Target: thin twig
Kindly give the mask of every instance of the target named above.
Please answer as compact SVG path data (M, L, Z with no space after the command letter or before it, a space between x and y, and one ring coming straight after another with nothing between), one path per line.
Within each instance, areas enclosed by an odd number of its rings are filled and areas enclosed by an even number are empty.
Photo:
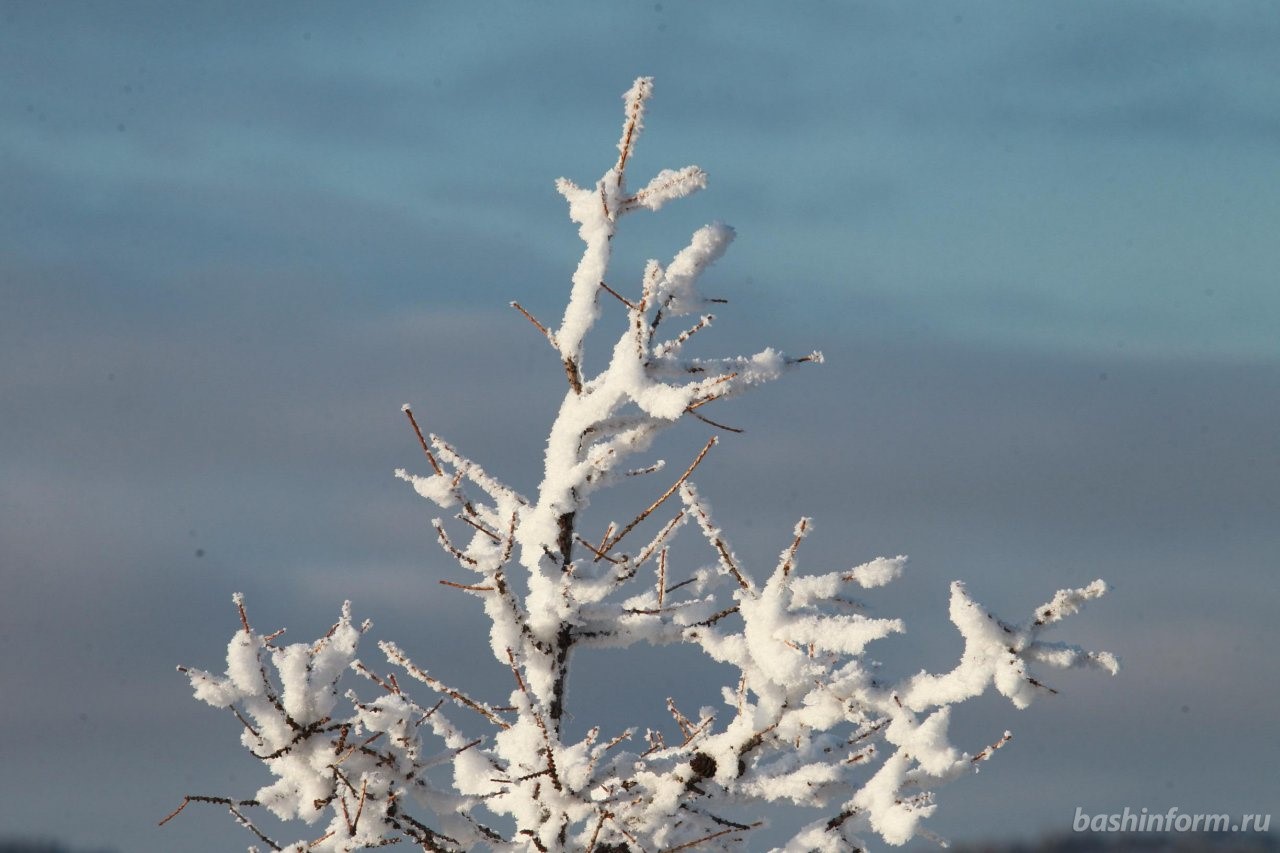
M596 561L603 559L613 564L617 565L624 562L622 559L610 556L602 551L580 535L575 533L574 537L576 541L583 545L596 556Z
M634 303L627 299L602 280L599 283L599 287L605 290L632 311L636 311L637 307Z
M692 584L700 579L695 575L695 576L667 588L666 591L669 594L685 586Z
M277 851L282 849L279 845L264 834L242 813L238 810L237 806L257 806L262 805L256 800L244 800L236 801L229 798L198 795L186 795L177 809L172 812L160 821L158 825L162 826L175 817L191 802L199 802L224 805L240 824L255 834L261 841Z
M735 428L713 420L702 415L690 408L685 409L686 413L703 422L716 428L739 434L746 432L743 428Z
M645 103L650 95L652 83L650 79L645 79L637 82L637 90L635 98L629 102L621 140L618 145L619 151L619 158L615 167L620 186L628 160L633 151L638 130L644 111Z
M510 647L506 649L511 671L516 681L517 685L521 692L528 696L528 691L515 660L513 651Z
M401 408L407 416L426 456L433 470L437 476L443 476L443 472L439 464L434 455L431 451L420 427L410 406L406 404Z
M660 553L658 571L657 598L659 610L664 606L667 565L669 547L663 547Z
M460 691L447 685L430 675L415 664L396 646L389 642L382 642L380 647L390 660L402 667L415 678L431 687L438 692L448 696L458 703L476 712L504 730L510 728L510 724L498 716L488 705L476 701Z
M697 332L709 326L714 319L714 315L707 314L702 316L695 325L682 332L675 338L664 342L655 347L654 352L656 356L663 357L668 356L677 351Z
M700 723L687 734L685 739L681 746L687 746L708 728L715 721L714 715L702 719Z
M465 514L458 514L455 517L487 536L495 542L500 542L501 538L498 534L490 530L485 526L473 520Z
M534 325L546 338L555 348L556 343L552 332L525 309L521 306L519 302L513 301L509 305L518 311Z
M235 604L236 604L239 616L244 632L250 635L253 633L248 619L244 603L243 596L237 593L233 598Z
M784 577L789 575L793 569L795 564L795 558L799 547L803 539L807 536L809 529L810 519L806 517L802 517L797 525L795 538L784 554L784 559L782 567Z
M688 506L695 514L703 531L704 535L719 555L721 565L726 572L730 573L744 590L750 591L752 587L750 582L737 564L728 546L720 535L720 530L716 528L706 509L701 502L689 489L682 490L682 496Z
M694 729L692 722L679 711L672 697L667 697L667 708L680 729L685 738L686 745L691 733Z
M495 591L496 587L487 585L483 586L462 584L444 579L440 579L438 583L449 587L472 592L482 592Z
M391 694L397 694L401 692L389 683L378 676L361 661L358 660L353 662L352 666L358 672Z
M603 546L600 550L605 553L611 550L633 529L642 522L674 493L688 478L701 462L709 451L718 441L717 436L712 436L698 454L690 465L675 483L655 501L644 510L619 533Z
M665 546L667 540L681 523L685 517L685 510L681 509L671 521L667 523L651 541L637 556L636 565L640 566L649 560L658 549Z
M664 467L664 462L660 460L653 464L643 468L633 469L626 472L625 476L631 477L644 475L654 473L660 470Z
M614 522L610 521L601 539L600 544L593 549L598 553L602 552L605 545L613 534L616 529L616 526Z
M254 737L260 737L259 733L247 720L238 709L233 706L231 708L234 715Z
M592 853L596 848L596 844L601 830L605 822L611 815L608 811L601 810L599 814L599 819L595 827L591 837L583 853Z
M692 624L688 627L700 627L709 626L734 613L738 612L739 607L736 605L720 611L706 619Z
M688 406L684 411L692 414L694 410L717 400L721 399L728 394L714 394L698 400Z
M362 783L359 800L355 817L351 825L351 831L354 836L357 829L359 820L362 815L363 807L365 803L367 794L368 778L366 777Z
M261 805L255 800L234 801L228 798L199 795L186 795L180 805L169 814L159 821L158 826L163 826L183 811L190 802L200 802L225 805L254 806Z
M453 545L440 521L437 519L432 522L437 532L438 538L442 547L456 559L461 563L474 567L478 566L478 561L461 551Z
M756 828L761 825L761 821L744 827L733 827L712 833L682 844L665 848L659 853L676 853L676 851L684 850L696 847L706 842L722 836L736 832L740 832Z

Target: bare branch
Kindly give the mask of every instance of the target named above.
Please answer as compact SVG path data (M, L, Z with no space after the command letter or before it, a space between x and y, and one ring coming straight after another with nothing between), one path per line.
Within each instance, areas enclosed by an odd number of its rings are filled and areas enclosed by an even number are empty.
M414 677L438 692L448 696L457 703L474 711L487 719L495 725L504 730L510 728L510 724L497 715L489 705L478 702L457 689L448 686L432 676L412 662L405 653L392 643L385 641L378 644L390 661L402 667Z
M638 310L637 306L603 281L599 281L599 286L615 298L633 312Z
M718 442L718 438L713 436L697 455L691 464L673 485L643 511L619 533L603 546L600 550L606 552L611 550L631 531L667 500L683 484L702 461L711 448Z
M466 585L444 579L440 579L438 583L448 587L471 592L486 592L495 591L497 587L485 585L483 586L475 585Z
M443 476L443 472L437 460L431 451L420 427L410 406L406 403L401 409L407 416L425 454L434 472L438 476Z
M691 408L687 408L684 412L703 422L716 428L730 432L740 434L745 432L745 429L732 427L718 422L704 416L696 412Z
M544 325L540 322L517 301L511 301L510 306L518 311L538 329L552 346L554 348L558 349L554 334Z
M762 824L762 822L757 822L744 827L735 825L736 826L715 832L675 846L665 848L659 853L676 853L676 851L690 849L698 846L708 841L733 833L756 828Z

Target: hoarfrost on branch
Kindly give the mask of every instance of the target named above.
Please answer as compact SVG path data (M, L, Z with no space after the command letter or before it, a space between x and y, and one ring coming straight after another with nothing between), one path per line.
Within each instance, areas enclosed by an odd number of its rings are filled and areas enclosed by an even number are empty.
M285 645L253 628L239 596L240 626L228 644L225 674L183 668L199 700L232 711L244 726L240 741L275 777L249 800L192 795L184 799L223 805L270 850L350 851L400 842L433 851L624 851L730 850L747 846L765 804L795 804L818 814L777 850L793 853L861 849L868 834L895 846L929 832L920 824L935 811L934 788L977 769L1010 734L970 754L949 742L951 706L994 688L1020 709L1051 689L1035 674L1038 667L1118 669L1114 656L1041 639L1046 630L1107 590L1103 581L1057 593L1021 623L1005 622L972 599L961 582L952 585L950 615L965 644L955 669L882 684L863 655L868 644L905 629L901 620L868 617L851 592L889 584L903 569L905 557L879 558L844 571L813 575L800 571L797 552L814 525L803 517L770 574L737 555L691 476L718 440L713 436L667 490L626 524L611 524L601 540L583 538L578 522L593 493L629 476L660 471L662 463L627 467L664 430L689 417L721 428L703 408L823 359L817 351L796 359L767 348L751 356L705 359L685 356L684 343L712 324L715 303L698 292L699 277L731 244L733 229L717 222L700 228L668 264L650 260L631 299L607 284L612 239L626 214L654 210L706 187L706 175L696 166L662 171L642 189L630 191L625 180L653 84L643 77L625 94L625 119L616 162L592 187L557 181L585 246L559 326L547 327L514 302L557 352L569 386L547 439L543 479L531 499L499 481L438 436L423 435L409 406L405 408L430 466L424 474L397 472L419 495L455 515L455 523L433 522L441 546L474 580L450 585L477 598L490 622L490 652L514 676L512 693L496 706L438 680L392 642L377 645L386 661L369 665L356 656L366 625L354 624L348 603L330 632L314 643ZM626 647L639 643L692 645L737 674L723 689L724 706L689 715L667 702L678 736L669 743L657 730L590 731L576 742L565 735L567 677L577 649L596 646ZM608 309L627 319L604 367L590 369L583 341ZM711 558L702 566L676 565L669 543L687 525L705 538ZM254 807L308 826L304 840L279 844L250 817ZM364 678L376 695L371 700L339 685L348 671ZM474 739L452 720L470 714L491 731ZM421 705L405 688L417 680L431 700Z

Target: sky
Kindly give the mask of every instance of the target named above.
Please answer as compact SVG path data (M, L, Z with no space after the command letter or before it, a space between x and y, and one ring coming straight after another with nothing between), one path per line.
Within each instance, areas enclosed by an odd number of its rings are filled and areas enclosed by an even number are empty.
M1060 638L1119 654L1121 674L1054 674L1055 695L1022 712L989 696L958 711L954 738L974 752L1010 728L1015 738L979 775L942 788L932 830L959 841L1068 832L1075 810L1270 813L1280 800L1276 573L1280 542L1280 261L1278 180L1280 12L1265 2L764 2L419 3L0 3L0 696L0 834L131 853L241 850L253 840L213 807L155 826L187 793L248 796L268 779L238 747L235 719L194 702L175 665L217 668L238 621L229 598L243 590L256 623L308 640L331 625L343 600L439 675L501 700L510 677L489 658L480 609L437 583L459 571L434 545L430 508L391 472L425 466L400 404L526 494L537 488L544 434L564 391L562 370L535 330L506 304L514 299L545 320L558 316L581 245L552 181L591 182L613 162L624 92L639 74L657 81L633 176L696 162L711 175L708 191L627 225L616 246L615 282L634 287L646 257L669 258L702 223L726 220L739 235L704 287L730 299L708 341L717 353L823 350L828 362L711 414L747 432L725 437L697 478L746 564L767 572L801 513L815 520L805 553L814 572L909 553L907 576L869 599L877 614L905 618L909 634L872 649L890 671L949 668L961 645L945 614L950 580L1014 620L1062 588L1105 577L1115 591L1062 627ZM646 651L632 659L585 655L571 688L576 720L664 722L667 692L696 695L712 672L695 660ZM706 441L710 427L690 422L657 448L677 466Z

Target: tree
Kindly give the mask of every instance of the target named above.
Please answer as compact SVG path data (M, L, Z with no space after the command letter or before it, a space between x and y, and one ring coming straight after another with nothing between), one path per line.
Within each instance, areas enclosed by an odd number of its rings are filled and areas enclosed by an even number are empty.
M682 347L713 322L697 281L734 238L723 223L704 226L667 266L649 260L636 297L628 298L607 283L612 238L626 214L660 207L705 187L706 175L697 167L663 171L635 193L625 180L653 83L641 77L625 95L625 118L616 162L593 187L557 182L585 244L561 323L552 329L512 302L556 350L569 386L548 436L543 479L533 498L523 497L436 435L424 436L411 409L404 407L430 467L424 475L396 472L423 497L455 515L456 526L434 521L440 545L475 581L452 585L477 598L491 623L490 648L515 681L507 705L495 706L438 680L391 642L378 643L392 671L380 672L355 657L368 623L356 625L347 602L335 626L315 643L284 645L254 629L238 595L239 628L229 642L225 675L184 668L198 699L232 711L243 725L242 742L276 777L250 800L196 796L183 800L220 803L272 850L349 851L407 840L425 850L654 851L737 849L748 839L764 804L792 803L823 810L780 850L835 851L864 847L860 835L873 832L895 846L926 832L920 822L934 811L932 788L972 771L1008 740L1009 734L971 755L948 741L950 707L994 687L1021 709L1048 688L1031 666L1117 668L1113 656L1040 639L1047 629L1106 591L1103 581L1059 592L1022 623L1001 621L953 583L949 615L965 640L955 669L882 684L862 657L868 643L904 630L901 620L868 617L848 590L884 586L902 571L905 557L879 558L844 571L810 575L799 571L798 551L813 524L803 517L770 574L759 577L733 550L691 477L718 440L713 436L674 482L626 524L609 524L602 538L585 538L580 521L592 495L628 477L658 473L661 463L628 470L627 459L646 450L658 433L690 417L722 430L703 407L822 360L819 352L793 359L767 348L749 357L687 358ZM637 744L638 727L570 740L565 731L568 677L577 649L690 644L737 674L722 690L726 709L687 714L667 703L679 735L670 743L654 728ZM584 340L608 307L626 318L606 365L593 371L584 354ZM253 806L315 826L306 841L278 845L248 816ZM710 548L711 563L690 568L672 554L672 539L691 522ZM455 708L484 722L491 735L472 739L449 717ZM394 672L423 682L439 699L426 706L411 698ZM348 671L365 677L378 694L369 700L339 686ZM698 315L672 336L672 319ZM427 740L441 740L444 752L427 751Z

